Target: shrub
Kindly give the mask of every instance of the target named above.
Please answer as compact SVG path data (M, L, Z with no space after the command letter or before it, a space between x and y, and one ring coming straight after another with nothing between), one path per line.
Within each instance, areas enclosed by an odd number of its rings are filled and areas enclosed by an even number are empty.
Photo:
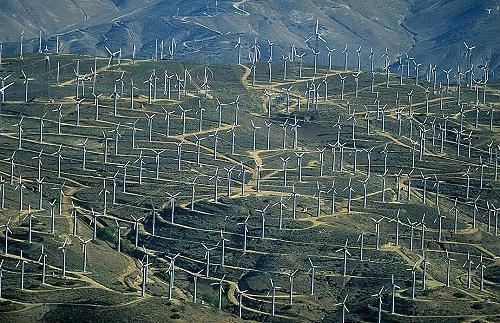
M97 236L101 239L112 243L117 243L116 229L115 229L111 227L102 227L104 228L99 228L97 232ZM123 245L123 241L122 239L122 243Z
M219 303L219 297L218 292L215 292L207 291L203 293L202 292L201 298L202 300L211 305L215 307L218 307ZM228 302L226 298L224 297L223 296L221 307L224 309L228 307Z
M122 239L121 242L121 250L126 253L132 250L133 245L132 244L129 240L125 239Z
M204 301L209 304L213 306L218 306L218 295L214 294L215 293L208 291L206 291L202 293L201 298Z
M110 227L102 227L104 228L99 228L97 232L97 236L101 239L106 241L115 245L118 243L118 239L117 235L116 228ZM128 240L122 237L121 242L121 251L126 253L132 250L132 243Z

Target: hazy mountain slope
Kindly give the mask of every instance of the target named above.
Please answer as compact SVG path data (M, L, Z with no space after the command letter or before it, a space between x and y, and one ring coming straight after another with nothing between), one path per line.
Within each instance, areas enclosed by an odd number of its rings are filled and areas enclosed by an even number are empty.
M24 30L26 34L26 38L38 37L39 29L46 35L54 34L60 32L66 28L79 24L94 24L99 23L111 15L141 6L152 1L147 0L51 0L0 0L0 41L4 42L17 40L20 33Z
M141 57L153 57L155 38L168 44L173 36L177 41L177 57L201 61L205 59L221 62L236 62L235 42L240 35L245 47L241 54L245 58L256 37L261 47L262 59L268 60L267 38L275 41L274 60L279 59L294 44L299 52L306 52L306 59L312 60L312 53L303 39L313 35L316 18L320 19L320 32L329 47L337 49L333 54L335 64L343 65L343 47L348 45L350 67L357 64L356 49L361 46L362 66L368 68L368 55L371 46L376 54L375 58L378 66L382 64L381 55L387 46L393 61L398 54L407 52L425 66L430 62L437 64L439 69L456 66L458 58L464 55L463 41L476 45L474 58L476 66L489 59L494 70L499 68L498 59L499 11L495 1L393 0L272 0L220 1L217 9L213 0L157 0L41 1L8 0L0 2L0 40L17 41L20 32L23 28L21 21L26 20L27 37L37 37L39 25L46 35L61 34L61 44L63 51L79 52L93 54L105 54L104 45L114 49L122 48L125 56L130 56L134 43ZM325 44L320 43L320 61L326 64L327 58ZM12 43L5 46L7 52L15 51L19 47ZM55 38L51 37L47 42L53 47ZM493 8L491 14L487 13L486 8ZM37 49L36 39L31 47Z
M235 41L241 36L245 49L242 53L245 57L256 36L262 48L262 58L267 60L268 56L266 40L271 38L275 43L275 60L293 44L302 52L306 50L307 56L311 56L311 51L303 40L314 33L316 17L320 18L320 32L330 48L337 48L333 59L338 65L343 62L341 51L348 44L350 65L355 64L355 50L362 45L362 55L368 56L370 46L381 55L386 46L394 53L408 49L411 45L411 34L398 24L407 12L406 4L402 1L396 0L390 5L385 1L377 1L376 10L371 11L364 1L342 1L316 0L294 1L290 0L268 1L249 1L241 5L227 1L220 1L218 11L214 7L212 2L189 1L163 1L150 7L135 11L131 14L116 20L112 24L108 22L82 29L64 37L68 41L79 43L72 45L90 53L95 48L104 54L104 43L113 48L122 47L125 53L130 54L134 43L142 56L150 57L154 52L153 47L155 39L168 41L174 36L178 41L179 54L192 59L201 59L206 56L219 61L235 61L236 53L233 49ZM322 62L326 62L326 50L321 43ZM78 39L77 33L85 34L85 39ZM366 67L369 61L365 58L361 61ZM387 13L391 11L400 13L395 16ZM289 8L286 13L282 8ZM177 17L177 7L180 15Z
M473 53L473 58L477 66L491 60L490 67L494 70L498 70L499 66L498 47L500 40L500 18L498 8L498 1L445 1L426 0L417 1L411 9L413 13L403 22L406 27L415 33L416 46L412 49L411 53L417 60L421 59L426 60L430 57L443 68L456 68L457 58L464 62L466 51L463 42L476 46ZM488 7L493 9L491 13L486 12Z

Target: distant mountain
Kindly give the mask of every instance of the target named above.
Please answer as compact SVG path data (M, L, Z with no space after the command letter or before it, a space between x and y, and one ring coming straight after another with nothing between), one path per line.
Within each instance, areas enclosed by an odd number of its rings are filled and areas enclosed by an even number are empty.
M475 46L472 57L476 66L489 62L491 69L495 71L496 79L500 75L496 75L499 68L500 20L499 1L439 1L425 0L416 2L410 9L412 13L402 24L415 35L414 43L410 54L420 60L431 60L443 68L449 68L456 67L457 58L464 62L466 51L464 41L470 46ZM487 9L491 9L490 14Z
M326 43L319 41L320 61L326 65L327 53L325 45L335 49L332 56L335 65L343 65L342 51L347 43L349 66L357 66L357 50L361 45L361 60L364 70L369 66L368 56L371 47L375 53L376 65L380 67L383 61L381 57L387 46L392 62L400 54L407 53L422 65L422 71L431 63L437 65L438 70L455 67L460 61L464 66L466 50L463 41L476 46L472 57L476 67L488 62L496 77L499 67L498 51L500 18L498 1L396 0L261 0L217 1L186 0L82 0L78 1L66 0L0 0L0 41L4 42L4 52L11 53L18 51L20 32L25 31L26 49L38 51L38 32L42 30L44 41L53 49L56 34L60 35L62 51L106 55L104 44L113 50L122 49L125 56L130 56L135 43L139 55L143 57L153 57L155 40L164 41L166 47L174 36L177 43L177 56L185 59L236 63L235 43L240 35L244 46L243 57L247 58L249 50L257 37L263 60L269 59L267 39L275 41L274 52L275 61L288 52L293 44L299 53L306 52L306 59L312 60L312 52L304 40L314 34L317 17L319 20L319 33ZM480 79L481 71L477 69L474 76ZM314 40L308 44L315 47Z
M120 12L133 10L134 8L141 7L148 3L153 2L146 0L137 1L121 0L81 0L77 1L67 0L0 0L0 41L4 42L17 40L20 33L24 30L27 38L33 38L37 37L41 29L44 35L50 35L79 26L86 26L91 27L105 22L107 18L117 16Z

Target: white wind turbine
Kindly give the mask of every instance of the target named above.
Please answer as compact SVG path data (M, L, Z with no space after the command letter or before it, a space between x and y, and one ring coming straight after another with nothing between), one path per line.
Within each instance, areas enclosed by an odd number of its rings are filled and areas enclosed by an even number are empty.
M175 201L177 197L178 196L179 196L181 192L176 192L178 193L173 194L166 192L165 193L169 198L171 210L171 224L174 224L175 210Z
M348 294L347 293L342 302L335 304L335 306L339 306L342 305L342 313L341 322L344 323L345 321L345 315L347 311L349 314L349 309L347 308L346 303L348 296Z
M140 217L136 218L135 216L131 215L130 215L133 219L134 220L135 238L135 245L136 249L138 247L139 237L139 225L140 221L144 220L144 217Z
M143 258L142 260L138 260L141 266L141 280L142 278L141 287L141 297L144 297L145 295L147 278L148 268L151 264L149 261L149 256L146 254Z
M27 214L26 215L23 219L24 222L27 218L28 220L28 243L31 244L32 242L32 220L36 218L36 217L31 210L31 205L29 205Z
M271 294L272 300L272 306L271 315L273 316L275 315L276 299L276 291L281 289L281 287L275 285L271 277L270 279L270 283L271 287L269 292L268 295Z
M124 230L128 228L124 226L120 226L119 222L115 219L115 223L117 228L117 250L120 254L121 250L121 230Z
M8 237L9 233L12 234L12 232L9 225L11 220L11 218L10 217L6 223L0 227L4 227L4 255L8 255Z
M62 278L66 278L66 252L68 243L68 239L66 239L62 246L59 246L58 249L61 250L63 256L62 263Z
M384 288L386 287L382 286L379 292L370 296L375 297L377 297L379 301L378 304L378 323L381 323L382 305L382 294L384 290Z
M210 252L218 247L219 243L218 243L214 246L209 248L203 243L201 243L205 250L205 254L204 258L206 261L205 277L210 277Z
M46 260L47 254L44 250L44 246L42 243L41 248L41 253L38 260L39 263L42 262L42 284L45 284L46 278ZM1 299L1 295L0 297Z
M271 204L267 204L263 209L256 209L256 213L257 212L261 214L261 239L265 239L265 223L266 219L265 218L265 214L267 210L270 205Z
M22 147L22 133L24 132L22 123L24 119L24 116L22 116L19 122L11 126L19 128L18 129L18 147L16 148L21 149Z
M400 289L402 287L399 287L396 283L395 285L394 275L391 275L391 284L386 289L387 291L391 291L392 302L391 305L391 314L395 314L395 291L396 289Z
M0 103L3 103L5 102L5 90L14 84L14 82L8 83L10 84L5 85L4 82L7 78L11 76L11 75L6 76L8 77L1 78L1 85L0 90L1 98ZM1 108L1 104L0 105Z
M29 81L31 81L35 80L34 78L30 78L25 74L24 70L22 70L23 78L23 83L25 86L25 101L23 102L27 103L28 101L28 91Z
M117 59L118 60L118 64L120 65L121 55L121 49L115 52L113 52L106 46L104 46L109 55L108 67L111 67L113 62L113 60Z
M237 225L243 225L243 238L244 236L243 243L243 252L246 252L247 250L247 243L248 227L248 221L250 217L250 215L248 215L243 222L237 223Z
M82 267L83 273L86 273L87 271L87 246L90 241L92 241L92 237L87 240L82 239L81 236L78 236L78 238L82 244L83 262L83 269Z
M22 61L23 59L23 41L25 33L25 31L23 30L20 35L20 55L19 57Z
M196 273L192 273L193 277L194 288L193 293L193 303L197 304L197 287L198 279L202 277L200 275L203 270L201 270Z
M347 273L347 256L351 256L351 254L348 249L348 239L346 239L345 245L341 248L335 251L336 253L341 252L343 252L343 277L346 277Z
M23 290L24 290L24 283L25 269L25 265L28 261L23 257L23 251L21 248L20 253L20 257L15 267L17 268L20 264L21 266L21 276L20 289Z
M219 296L218 309L221 310L222 308L222 295L224 291L223 284L224 278L225 280L225 275L217 282L212 283L209 285L215 285L219 286Z

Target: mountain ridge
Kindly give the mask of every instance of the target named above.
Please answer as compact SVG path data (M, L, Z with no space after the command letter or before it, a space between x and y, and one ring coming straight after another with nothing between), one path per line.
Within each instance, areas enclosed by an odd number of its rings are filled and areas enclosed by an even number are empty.
M336 49L332 56L334 64L342 66L343 60L342 50L347 43L349 54L349 66L356 66L356 49L361 45L363 70L368 68L368 55L371 47L376 54L377 66L381 67L381 55L387 47L392 62L405 53L426 65L430 63L437 65L439 69L450 68L462 63L466 52L463 41L476 46L473 59L476 66L489 62L490 68L497 74L499 66L497 42L499 11L495 1L477 2L464 2L437 0L426 0L418 2L413 0L367 1L328 0L219 1L216 8L214 1L116 0L82 1L49 1L44 10L40 9L44 1L38 0L30 1L15 0L0 2L0 22L0 37L6 53L16 53L21 30L26 29L27 50L38 50L38 28L44 32L44 42L54 47L55 35L60 34L62 51L96 55L107 55L104 46L123 49L124 56L130 57L134 43L140 57L153 57L155 38L168 44L173 36L178 42L178 58L200 61L208 59L216 62L235 63L234 46L239 36L245 45L244 57L257 36L264 59L268 59L267 38L275 42L275 60L288 51L293 43L299 52L306 52L306 59L312 61L312 54L304 40L314 34L315 20L319 19L319 30L327 45ZM319 59L321 64L326 64L326 50L321 42ZM58 16L56 20L49 20L53 16ZM34 16L27 13L38 12Z

